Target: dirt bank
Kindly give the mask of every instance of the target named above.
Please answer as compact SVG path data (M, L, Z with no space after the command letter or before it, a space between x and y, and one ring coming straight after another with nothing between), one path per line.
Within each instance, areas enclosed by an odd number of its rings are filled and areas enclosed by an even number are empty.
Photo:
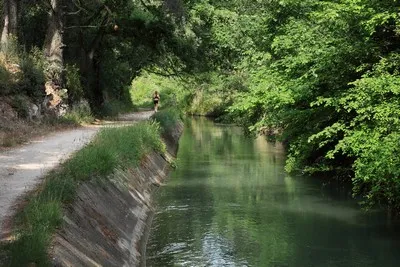
M68 206L65 210L63 227L57 233L54 238L51 254L54 266L138 266L139 264L145 240L146 224L148 215L152 208L152 193L166 177L170 169L170 161L177 151L178 141L183 128L181 124L175 127L174 131L164 137L168 146L168 152L164 155L153 153L146 156L138 167L124 171L116 170L110 179L105 179L101 182L88 182L81 185L78 190L75 202Z

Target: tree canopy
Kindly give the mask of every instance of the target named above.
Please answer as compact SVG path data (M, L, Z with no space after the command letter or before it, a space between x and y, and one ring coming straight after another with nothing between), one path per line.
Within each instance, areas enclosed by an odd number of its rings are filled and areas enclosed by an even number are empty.
M226 76L222 82L222 87L229 88L232 100L226 104L231 117L250 131L270 134L287 144L289 152L286 168L289 172L296 171L318 174L328 172L346 180L352 178L356 194L365 195L367 204L384 203L399 210L400 205L400 185L398 148L400 143L399 126L399 86L400 4L396 1L342 0L323 1L309 0L305 1L288 0L284 1L236 1L232 4L222 1L209 1L213 6L213 39L218 42L218 54L225 58L219 73ZM242 86L232 86L233 75Z
M160 73L175 74L192 71L197 66L193 51L195 39L186 31L182 21L184 17L181 1L101 0L76 0L72 1L60 0L43 1L45 0L24 1L6 0L2 7L3 12L2 52L8 62L23 65L25 58L35 55L34 65L43 72L46 83L46 91L51 90L56 92L66 88L69 94L68 104L79 101L84 96L95 110L112 101L126 102L130 83L143 69L157 69ZM2 94L15 93L5 89ZM13 54L18 54L16 59L9 59ZM41 53L29 52L31 51L44 51Z
M343 0L294 0L248 1L244 0L228 1L191 1L185 23L197 38L198 47L196 51L202 53L206 68L192 76L184 99L191 113L221 115L241 125L249 132L266 134L285 143L289 152L286 167L287 171L321 175L325 173L353 183L355 196L359 194L365 197L365 203L369 205L381 203L399 210L400 206L400 165L398 149L400 143L399 90L400 5L397 1Z
M24 79L14 79L13 87L4 88L1 81L2 94L10 94L14 90L25 90L34 95L45 94L38 92L45 84L56 92L66 87L70 106L84 98L88 99L93 109L101 109L114 101L127 102L132 81L136 78L162 81L170 88L176 87L179 99L191 113L220 115L241 125L250 133L263 133L284 142L288 147L287 171L315 174L327 173L353 182L355 194L364 195L367 204L383 203L400 210L400 163L398 150L400 146L400 75L400 2L391 0L278 0L261 1L239 0L164 0L50 0L5 0L2 5L2 53L11 54L16 41L19 51L30 51L20 65L25 74ZM4 81L10 78L0 69Z

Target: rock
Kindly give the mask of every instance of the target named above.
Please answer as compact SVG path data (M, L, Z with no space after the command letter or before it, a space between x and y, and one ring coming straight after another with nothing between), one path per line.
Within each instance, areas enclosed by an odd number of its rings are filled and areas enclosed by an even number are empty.
M67 112L68 108L68 105L62 100L67 98L67 91L66 89L62 89L57 85L52 82L46 82L45 86L45 90L46 96L42 104L43 107L46 112L54 115L58 117L63 115Z
M40 107L33 103L29 103L28 106L28 119L31 121L35 119L40 119L41 117L41 112Z
M57 116L63 116L67 113L68 109L68 105L64 103L60 105L59 104Z
M52 82L46 82L45 87L46 97L47 101L46 105L48 109L53 109L57 107L62 101L62 100L58 93L59 86L56 85Z

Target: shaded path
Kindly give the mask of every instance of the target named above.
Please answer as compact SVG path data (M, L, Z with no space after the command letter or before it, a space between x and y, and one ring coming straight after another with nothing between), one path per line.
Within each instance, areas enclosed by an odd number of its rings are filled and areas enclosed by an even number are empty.
M107 125L118 126L129 125L138 121L149 119L153 112L151 111L143 111L124 115L119 117L117 121L109 121L103 122L99 125L84 127L59 133L54 133L31 142L28 144L0 154L0 236L3 236L6 219L13 215L19 198L33 189L42 181L42 177L50 170L54 168L69 157L74 152L80 149L90 141L100 129Z

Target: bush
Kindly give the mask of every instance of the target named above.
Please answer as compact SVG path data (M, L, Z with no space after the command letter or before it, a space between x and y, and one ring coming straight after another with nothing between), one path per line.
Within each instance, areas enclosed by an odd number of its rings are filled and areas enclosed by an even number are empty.
M78 103L74 104L70 110L63 116L62 115L62 120L65 120L66 122L70 122L75 124L88 123L94 120L90 107L87 101L81 101Z
M178 110L174 109L170 108L172 109L167 109L160 112L155 113L152 117L155 121L159 123L163 134L167 133L167 132L171 131L176 124L181 118L181 116Z
M101 108L100 112L100 115L107 117L115 117L119 115L120 113L127 112L133 109L133 107L132 103L124 101L116 100L110 100L106 102L105 102Z
M75 65L66 65L66 86L68 90L68 99L70 104L78 103L84 96L83 86L82 86L80 73L79 72L79 68Z
M26 55L21 58L20 63L21 72L20 75L20 81L18 82L18 86L19 90L27 95L32 98L39 98L44 97L44 93L45 76L40 66L31 55Z
M28 108L29 102L29 98L23 95L16 95L12 97L12 100L11 105L21 118L27 118L29 115L29 106Z
M7 95L15 90L11 80L11 75L4 66L0 65L0 95Z
M20 55L20 46L19 46L17 38L14 36L9 36L8 44L4 46L1 47L2 55L3 55L6 62L18 62Z
M9 47L13 47L11 52L0 53L1 58L0 59L1 64L0 67L0 94L4 95L9 94L24 94L35 100L44 96L44 87L45 79L44 70L46 67L46 62L44 58L43 53L39 48L35 48L29 53L22 51L12 41Z

